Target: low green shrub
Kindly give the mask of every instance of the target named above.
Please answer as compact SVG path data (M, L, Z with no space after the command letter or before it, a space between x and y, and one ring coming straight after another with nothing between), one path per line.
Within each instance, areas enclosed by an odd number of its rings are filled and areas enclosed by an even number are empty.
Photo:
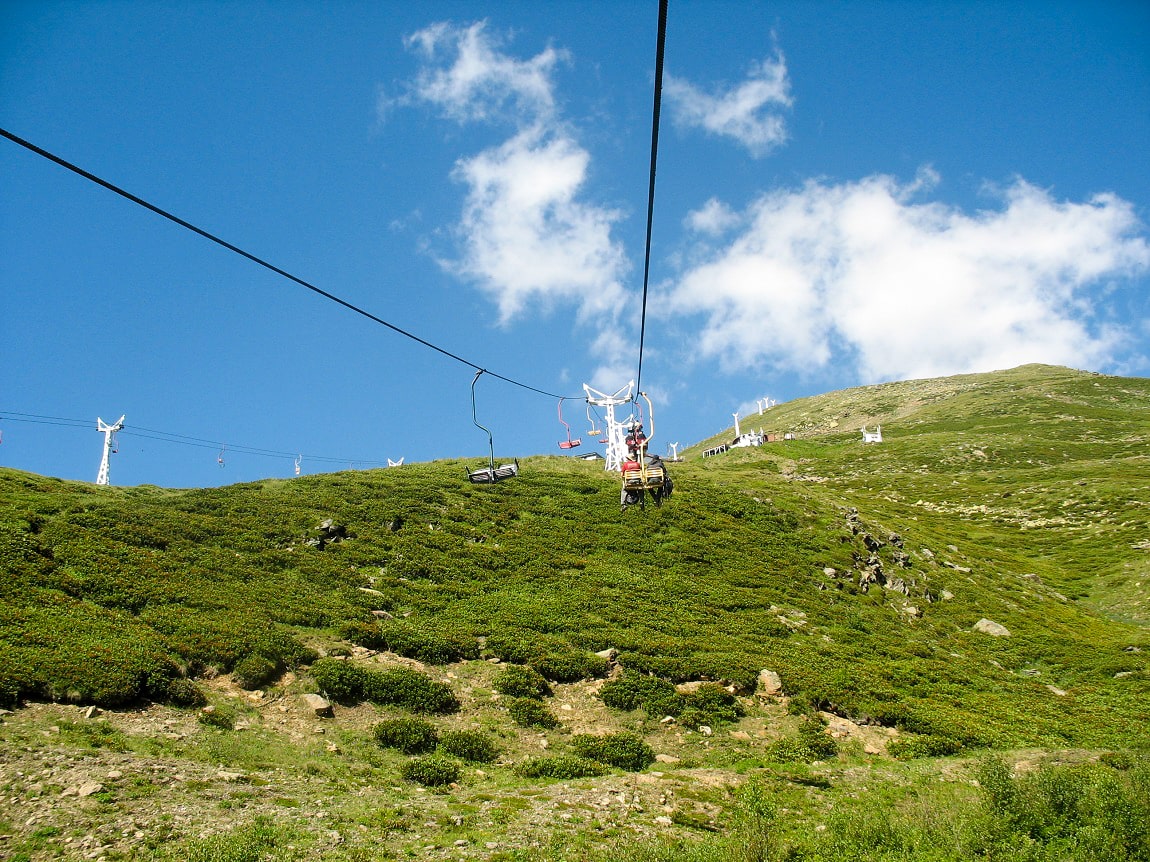
M282 666L262 654L252 654L238 661L232 671L234 680L243 688L247 690L253 690L261 688L276 679L282 672Z
M422 719L405 717L381 721L375 725L372 732L375 740L381 747L395 749L407 754L421 754L434 751L439 741L439 733L434 726Z
M18 706L21 693L20 678L9 668L0 665L0 708L13 708Z
M600 736L583 734L575 736L572 740L572 747L576 754L582 757L629 771L640 771L655 761L654 751L638 735L626 733L617 733Z
M600 690L600 696L604 704L611 708L629 711L642 707L650 716L678 715L682 708L681 696L677 692L673 683L665 679L627 670L621 677L607 681Z
M991 836L999 848L1042 849L1043 853L1030 852L1025 858L1068 858L1098 860L1150 860L1150 776L1143 770L1120 773L1100 765L1044 766L1034 772L1015 777L1008 766L997 758L988 758L980 762L976 772L986 811L995 818L996 832Z
M1121 771L1125 771L1135 767L1138 763L1137 757L1129 751L1109 751L1101 754L1099 758L1100 762L1114 769Z
M607 675L609 664L605 658L589 653L573 651L547 653L532 660L529 664L541 675L548 680L563 683L571 683L586 679L600 678Z
M570 779L602 776L610 770L602 764L582 757L570 756L554 756L527 760L515 768L516 775L527 778L543 778Z
M811 754L813 759L825 760L837 756L839 748L836 740L827 734L825 721L807 718L800 726L798 735L799 742L806 747Z
M494 762L498 755L498 748L490 737L482 731L446 731L439 740L439 748L445 752L470 762L483 763L489 763Z
M816 714L807 716L800 726L796 737L781 739L767 747L764 758L773 763L796 763L830 759L838 754L838 743L831 737L825 733L826 722Z
M783 738L772 743L764 750L764 758L767 762L780 764L811 762L815 758L809 748L796 738Z
M528 666L520 665L507 665L495 677L492 683L493 688L500 693L511 697L540 699L552 693L546 679L534 669Z
M397 705L417 713L442 714L457 712L461 705L448 684L435 681L425 674L409 668L398 667L383 672L366 669L349 661L332 658L322 658L312 664L311 673L319 688L331 699L345 703L353 703L365 700L381 705Z
M223 706L209 706L200 710L196 719L203 725L219 729L228 730L234 729L237 714L231 709Z
M651 717L675 716L684 727L695 728L704 725L710 726L737 721L745 712L736 697L716 683L704 683L694 692L680 693L669 680L629 671L618 678L605 683L599 693L605 705L616 709L632 710L641 707Z
M318 687L329 699L342 703L358 702L363 696L363 671L352 662L331 657L317 659L311 666L310 671Z
M405 762L400 769L401 778L424 786L433 787L448 785L458 781L462 773L462 768L458 762L436 755L430 755Z
M715 725L734 722L744 715L745 711L734 695L715 683L706 683L693 692L681 695L683 707L679 715L679 723L688 727L696 728L702 725Z
M529 665L547 680L564 683L605 676L609 668L609 662L601 656L577 650L559 639L528 632L511 632L505 631L488 636L485 649L501 660L512 664Z
M461 633L441 631L399 620L393 620L376 624L360 622L349 623L341 629L341 635L347 640L370 649L385 650L429 664L445 664L462 660L479 658L478 642L474 637Z
M449 685L433 680L427 675L409 668L398 667L382 672L365 672L363 682L363 695L365 699L377 704L397 705L418 713L433 714L445 714L458 712L461 705Z
M517 724L524 727L536 727L546 729L552 729L559 726L559 721L551 711L541 702L532 698L514 698L508 704L508 711L513 721Z
M177 677L170 681L167 688L167 701L175 706L184 707L199 707L204 705L207 701L205 694L196 683L189 679L182 677Z
M961 741L951 737L935 735L914 735L891 741L887 746L887 752L897 759L905 760L923 757L937 757L953 755L962 751L965 746Z

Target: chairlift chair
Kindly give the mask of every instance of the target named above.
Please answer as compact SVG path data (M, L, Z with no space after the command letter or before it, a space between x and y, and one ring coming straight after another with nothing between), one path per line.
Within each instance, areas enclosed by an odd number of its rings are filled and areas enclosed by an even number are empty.
M519 464L517 459L512 463L505 463L496 468L493 451L493 438L490 430L478 422L476 408L475 385L484 370L480 368L471 383L473 415L473 423L487 433L489 441L489 461L487 465L474 470L468 470L468 480L476 484L493 484L500 481L517 476L519 472Z
M655 463L647 463L647 449L655 433L652 404L647 394L640 391L639 395L647 401L650 435L641 437L635 450L637 460L630 460L624 463L621 469L623 492L623 510L630 504L626 498L632 494L637 497L641 508L645 508L645 492L650 492L656 506L660 506L664 496L669 495L669 485L667 472L661 461L656 458ZM641 422L635 422L636 426L641 427Z
M570 425L563 419L562 408L562 403L566 398L560 397L558 405L558 417L560 422L565 426L568 438L564 441L559 441L558 445L561 449L568 450L581 446L581 438L572 438L571 435Z
M587 408L587 416L590 428L587 432L588 436L604 438L599 440L600 444L607 441L600 426L596 424L595 418L593 418L591 405L588 401Z

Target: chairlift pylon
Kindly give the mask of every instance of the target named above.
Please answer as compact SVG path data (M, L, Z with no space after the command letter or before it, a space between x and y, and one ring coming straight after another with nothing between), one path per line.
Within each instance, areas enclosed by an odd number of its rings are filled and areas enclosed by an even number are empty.
M494 459L493 438L490 430L478 422L477 415L475 386L480 376L485 372L482 368L476 372L471 385L473 416L473 423L487 434L489 442L489 460L488 465L474 470L468 470L468 480L476 484L493 484L500 481L517 476L519 472L519 464L516 459L513 463L503 464L497 468Z
M562 404L565 398L561 396L558 403L558 415L559 421L566 427L567 439L564 441L559 441L558 446L562 449L567 450L579 447L582 443L581 438L572 438L570 426L563 418L562 409Z

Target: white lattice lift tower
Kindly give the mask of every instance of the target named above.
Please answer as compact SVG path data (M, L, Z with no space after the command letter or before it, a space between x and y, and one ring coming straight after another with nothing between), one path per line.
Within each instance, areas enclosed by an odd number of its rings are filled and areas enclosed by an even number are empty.
M97 485L109 485L109 469L110 455L116 453L115 442L115 434L123 428L125 417L123 414L114 424L110 425L103 422L102 417L97 419L97 430L105 435L102 458L96 482Z
M593 406L605 408L605 426L604 431L607 439L605 457L605 471L622 470L622 465L627 456L627 450L625 442L629 420L617 421L615 417L615 407L625 405L633 401L632 389L635 381L631 381L626 385L610 395L594 389L587 384L583 384L587 402Z

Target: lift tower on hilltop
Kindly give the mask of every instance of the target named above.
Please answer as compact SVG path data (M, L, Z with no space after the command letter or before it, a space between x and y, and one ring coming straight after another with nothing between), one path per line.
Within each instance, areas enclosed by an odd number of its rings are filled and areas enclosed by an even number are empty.
M96 482L97 485L109 485L109 469L110 455L116 453L115 442L115 434L123 428L125 417L123 414L115 423L110 425L103 422L102 417L97 419L97 430L105 435L102 458Z

